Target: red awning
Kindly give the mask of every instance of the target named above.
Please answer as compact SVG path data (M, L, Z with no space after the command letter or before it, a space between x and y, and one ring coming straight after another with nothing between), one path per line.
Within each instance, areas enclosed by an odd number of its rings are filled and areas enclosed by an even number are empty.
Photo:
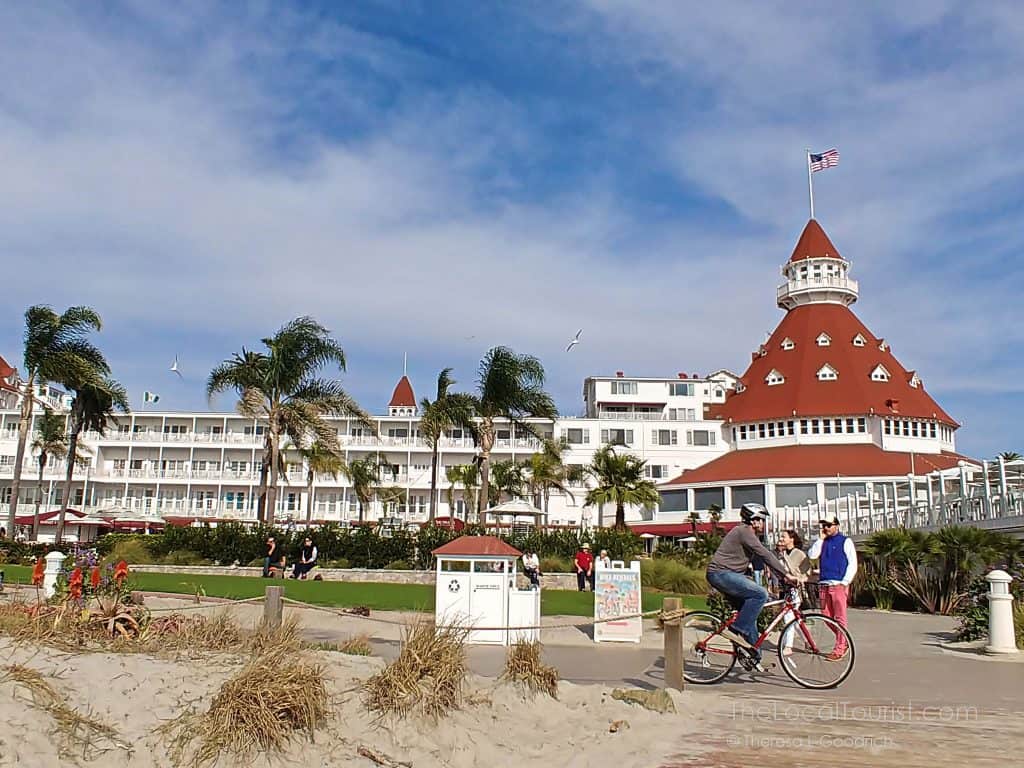
M652 523L630 524L630 530L639 535L646 534L668 537L684 537L694 535L694 525L688 521L678 523ZM697 534L712 534L712 522L699 522L697 526ZM736 522L719 522L718 527L727 531L740 524Z

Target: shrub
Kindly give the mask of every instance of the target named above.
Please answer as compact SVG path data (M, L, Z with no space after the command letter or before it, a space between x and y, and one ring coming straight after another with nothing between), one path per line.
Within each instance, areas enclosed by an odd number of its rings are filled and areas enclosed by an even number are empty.
M641 582L643 586L681 594L703 594L707 592L708 586L703 572L690 567L679 561L668 559L653 559L643 561L641 565Z
M202 565L210 563L196 553L189 550L176 550L169 553L162 558L162 563L170 565Z
M159 561L150 550L147 542L137 536L116 541L103 558L104 563L116 563L122 560L126 561L129 565L152 564Z
M555 557L549 556L541 559L539 564L541 573L572 573L574 569L571 559L563 557Z
M412 570L412 565L408 561L404 560L396 560L387 564L385 567L386 570Z
M323 567L341 569L347 569L351 567L350 561L345 558L337 558L339 559L330 560L325 563Z

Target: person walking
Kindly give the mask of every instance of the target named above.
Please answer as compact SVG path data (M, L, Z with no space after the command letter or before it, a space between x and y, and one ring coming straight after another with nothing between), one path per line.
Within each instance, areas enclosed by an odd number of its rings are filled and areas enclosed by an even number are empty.
M808 553L809 558L819 560L819 597L823 613L832 618L845 628L847 624L848 589L857 572L858 564L856 550L852 540L840 533L838 518L820 520L820 534ZM844 657L847 650L845 636L837 635L835 648L825 659L836 661Z
M574 567L577 575L578 591L583 592L589 582L591 592L594 590L594 559L589 543L584 542L574 558Z
M803 550L803 539L796 530L790 529L782 532L778 540L778 549L779 557L788 572L801 578L802 583L810 572L811 561ZM783 655L788 656L792 654L793 639L796 633L790 633L784 643ZM780 626L785 627L787 623L795 618L791 610L786 609ZM803 582L799 591L797 607L801 606L803 593ZM780 583L779 590L780 597L784 597L784 585Z

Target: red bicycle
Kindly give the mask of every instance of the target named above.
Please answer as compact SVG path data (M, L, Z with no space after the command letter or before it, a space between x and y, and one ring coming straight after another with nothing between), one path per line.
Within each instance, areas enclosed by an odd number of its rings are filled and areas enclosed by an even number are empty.
M834 688L844 681L853 669L855 657L853 640L846 628L830 617L818 612L800 611L799 589L789 588L785 599L766 602L765 609L781 605L779 612L760 636L753 647L759 650L776 627L782 625L777 647L778 663L790 679L804 687L814 689ZM749 650L720 634L736 621L739 612L734 611L727 620L708 612L688 613L681 621L684 656L684 679L697 685L717 683L726 677L738 661L747 671L764 670Z

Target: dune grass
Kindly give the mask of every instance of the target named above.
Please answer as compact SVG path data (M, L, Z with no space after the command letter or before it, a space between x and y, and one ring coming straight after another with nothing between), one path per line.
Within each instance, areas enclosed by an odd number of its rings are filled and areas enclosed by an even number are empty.
M192 575L134 572L131 576L132 587L137 590L234 599L244 599L262 596L267 585L283 585L287 598L314 604L335 607L366 606L372 610L387 611L434 611L434 585L365 582L272 580L252 576ZM588 592L546 589L542 591L542 615L593 616L593 595ZM31 583L31 568L25 566L3 565L8 583ZM642 592L643 611L655 610L661 607L663 598L676 595L646 588ZM684 606L692 610L707 608L704 596L683 595Z

